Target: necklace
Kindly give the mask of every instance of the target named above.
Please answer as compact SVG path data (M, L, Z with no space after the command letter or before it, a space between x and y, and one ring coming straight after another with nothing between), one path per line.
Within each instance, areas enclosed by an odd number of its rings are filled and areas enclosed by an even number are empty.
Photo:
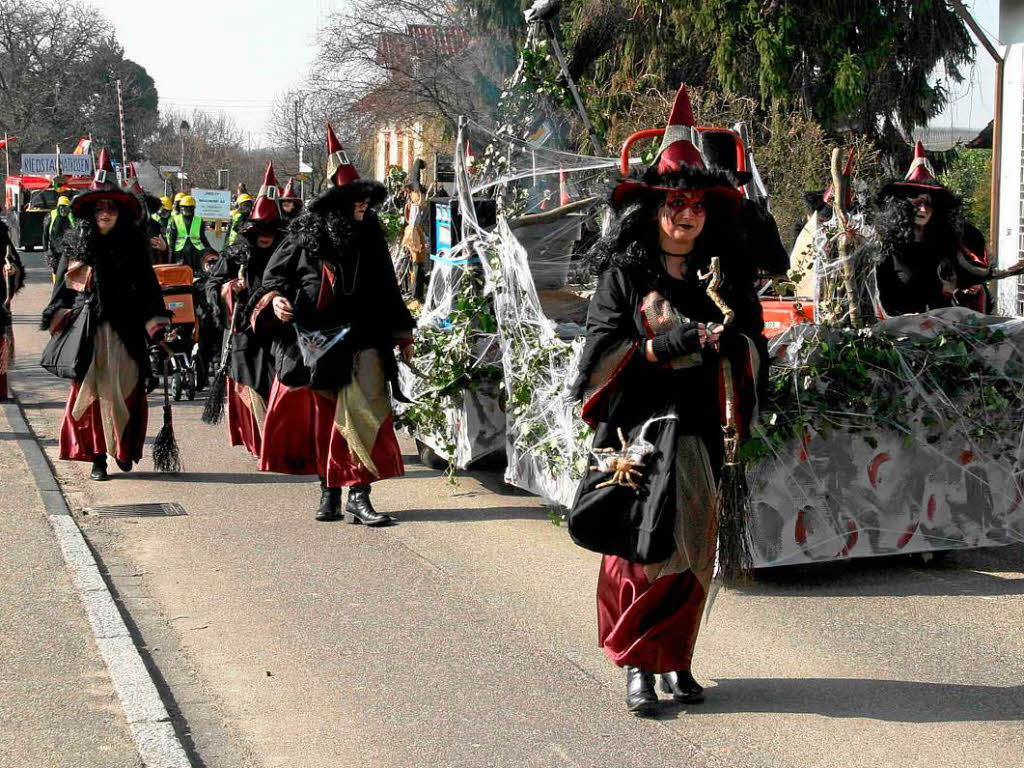
M674 279L685 279L687 271L687 254L673 254L663 250L661 252L661 259L665 272ZM682 259L679 269L679 277L677 278L668 265L668 257L678 258Z
M338 266L340 274L339 284L341 289L341 293L346 296L351 296L356 286L359 270L361 263L361 253L357 251L355 262L355 267L353 271L351 284L346 288L345 283L346 269L340 262Z

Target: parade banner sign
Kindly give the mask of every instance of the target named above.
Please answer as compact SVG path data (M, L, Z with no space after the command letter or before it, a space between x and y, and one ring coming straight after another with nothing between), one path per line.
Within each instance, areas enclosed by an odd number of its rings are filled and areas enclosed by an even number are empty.
M205 220L228 220L231 216L231 196L229 190L204 189L192 189L192 195L196 201L196 214Z
M58 175L58 156L54 154L21 154L21 175ZM91 155L62 154L59 157L59 173L63 175L72 175L91 176L93 172L93 160Z

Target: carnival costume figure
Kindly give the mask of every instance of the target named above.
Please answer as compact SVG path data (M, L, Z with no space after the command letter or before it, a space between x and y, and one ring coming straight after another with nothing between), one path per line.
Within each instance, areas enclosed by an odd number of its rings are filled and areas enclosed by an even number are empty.
M409 259L409 294L415 299L422 301L425 295L426 281L425 271L429 253L429 241L426 234L427 202L426 191L421 182L422 170L425 164L422 159L417 159L414 165L412 181L406 186L406 197L403 209L403 218L405 225L400 246L407 251Z
M60 261L61 247L65 234L75 226L76 221L71 209L70 199L64 193L57 199L57 205L50 213L43 227L43 247L46 254L46 260L51 272L55 274Z
M881 310L888 316L923 312L942 307L963 306L983 312L991 312L992 302L985 283L992 275L982 232L964 221L960 212L960 200L937 181L922 144L917 142L911 167L903 181L888 183L879 193L875 227L879 240L879 258L875 271Z
M106 456L111 453L123 472L141 459L146 432L148 414L145 385L149 369L147 338L160 338L169 318L149 257L147 240L137 224L141 211L137 197L117 186L109 155L102 149L97 164L99 168L89 190L75 198L71 206L80 223L66 237L51 299L42 314L42 326L56 337L46 349L49 353L55 340L66 339L61 357L73 359L75 372L59 436L59 457L63 460L92 461L92 479L107 480Z
M252 295L260 290L265 269L282 238L281 230L283 223L276 203L277 185L272 164L268 164L263 183L252 210L235 243L224 250L212 269L206 284L207 302L214 309L218 325L231 335L227 343L228 359L226 390L228 436L232 446L243 445L255 457L261 454L263 425L274 373L269 340L255 334L242 310Z
M294 177L289 177L279 199L281 217L286 224L294 219L301 213L303 206L303 200L296 190Z
M384 201L385 189L379 183L361 180L328 125L329 189L310 202L305 211L290 225L286 237L269 262L261 287L250 301L252 328L274 334L273 350L276 373L265 420L261 471L319 475L322 491L317 520L328 521L340 518L341 487L350 488L345 510L349 522L380 526L391 522L390 516L375 511L370 502L370 483L405 473L393 423L391 396L401 399L394 348L400 346L404 360L411 359L413 320L400 295L382 226L370 207Z
M657 704L654 675L660 672L662 690L684 703L702 701L702 688L691 675L691 662L717 555L716 481L723 458L721 393L726 370L736 391L743 430L755 409L757 372L764 347L762 315L754 287L757 267L745 251L736 178L708 168L692 141L694 121L685 86L678 92L660 151L645 175L618 183L611 200L618 220L588 256L599 282L588 312L587 337L573 394L582 401L582 417L595 428L593 465L582 481L567 522L575 543L603 554L597 592L599 644L612 662L626 669L628 710L641 715L654 714ZM708 292L709 271L716 256L722 287Z
M8 372L14 357L13 319L10 307L12 298L25 284L25 271L17 251L14 247L10 237L8 226L5 222L0 221L0 287L0 401L8 398Z

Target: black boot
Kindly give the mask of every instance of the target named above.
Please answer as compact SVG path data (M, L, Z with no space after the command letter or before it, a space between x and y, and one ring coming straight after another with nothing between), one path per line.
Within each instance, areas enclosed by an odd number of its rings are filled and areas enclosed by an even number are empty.
M681 670L681 671L661 673L661 690L667 694L671 694L676 702L691 704L704 702L703 687L696 682L689 670Z
M126 473L131 471L133 465L130 459L123 462L115 456L115 462L118 467L121 471Z
M345 509L347 521L352 524L357 524L361 523L370 526L385 526L390 524L394 521L389 515L377 512L373 507L370 501L370 485L357 485L350 488Z
M341 488L328 488L325 481L321 479L321 498L316 515L316 520L325 522L338 520L341 516L340 510L341 498Z
M658 698L655 689L654 674L643 671L636 667L625 666L626 674L627 693L626 697L627 709L638 716L647 717L655 714L658 702Z
M105 481L108 479L107 468L107 458L106 454L96 454L93 459L90 477L93 481Z

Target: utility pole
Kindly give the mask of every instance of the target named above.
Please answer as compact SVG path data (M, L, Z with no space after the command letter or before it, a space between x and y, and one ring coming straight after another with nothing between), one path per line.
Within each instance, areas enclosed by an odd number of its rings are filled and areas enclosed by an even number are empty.
M116 85L119 119L119 123L122 154L122 161L121 165L122 171L122 178L126 177L128 172L127 155L125 141L125 124L123 102L122 95L121 80L117 78Z

